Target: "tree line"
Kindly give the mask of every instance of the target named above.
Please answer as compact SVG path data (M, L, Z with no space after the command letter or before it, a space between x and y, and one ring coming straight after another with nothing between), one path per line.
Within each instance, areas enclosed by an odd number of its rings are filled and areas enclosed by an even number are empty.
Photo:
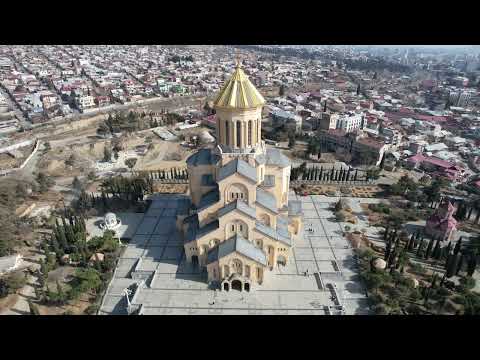
M146 171L142 171L138 173L148 177L150 180L188 180L188 173L186 169L180 168L172 168L168 169L156 170Z
M402 239L401 233L398 233L396 228L392 232L387 225L384 234L384 238L386 245L384 259L387 263L387 269L399 269L402 274L404 267L407 263L409 258L409 253L425 260L434 260L443 265L445 272L441 285L446 279L459 274L465 267L467 276L471 277L476 269L479 250L477 246L469 244L467 247L462 248L462 238L460 238L452 249L452 243L450 240L447 245L442 246L443 238L433 236L427 241L423 232L419 232L412 234L408 239L408 235Z
M333 167L330 169L324 169L323 166L317 166L307 167L305 162L299 166L291 169L290 180L293 181L299 180L320 181L342 182L361 181L367 182L374 179L374 174L370 172L352 168L344 169L346 168L336 169Z

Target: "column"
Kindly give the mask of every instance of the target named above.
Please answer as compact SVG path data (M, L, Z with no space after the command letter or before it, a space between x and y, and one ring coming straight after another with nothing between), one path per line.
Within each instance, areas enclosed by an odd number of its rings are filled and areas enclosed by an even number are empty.
M260 142L261 138L261 119L257 119L257 141Z
M242 148L246 148L247 146L247 139L246 135L247 131L247 125L245 121L242 121L242 140L241 138L242 144Z
M238 146L237 141L237 123L238 122L234 121L231 123L233 127L233 138L231 142L232 149L233 148Z

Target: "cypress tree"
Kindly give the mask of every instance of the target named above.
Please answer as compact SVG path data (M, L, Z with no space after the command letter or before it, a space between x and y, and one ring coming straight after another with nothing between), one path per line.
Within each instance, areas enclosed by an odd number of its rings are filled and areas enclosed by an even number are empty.
M388 224L385 228L384 236L384 240L386 241L388 236L389 231L389 227Z
M459 259L457 269L456 267L455 275L458 275L462 269L464 262L465 258L466 257L462 254Z
M458 267L459 260L459 256L457 255L451 254L451 260L449 261L449 265L446 272L446 277L449 278L456 274L455 273Z
M462 238L461 236L455 245L453 252L455 255L459 254L459 253L461 249L461 246Z
M439 274L435 273L432 278L431 284L430 288L434 288L436 287L436 283L438 276L438 275Z
M385 253L384 260L387 261L390 255L391 251L391 245L392 245L390 241L389 241L386 246L385 251Z
M425 253L425 259L428 260L430 256L433 245L434 239L433 241L433 237L429 242Z
M410 240L408 244L408 250L411 251L414 249L415 245L415 235L412 233Z
M470 207L467 215L467 220L470 220L473 210L473 207Z
M433 252L433 258L437 260L439 260L441 256L440 239L438 238L435 245Z
M448 270L449 267L452 259L453 254L452 254L449 252L446 253L445 270Z
M467 276L471 277L475 271L477 264L477 262L475 256L471 256L469 261L467 265Z
M451 249L451 241L450 241L443 252L442 257L444 257L446 259L450 253Z
M396 253L397 249L395 247L391 253L390 253L388 258L387 261L387 268L391 268L394 263L394 261L396 257Z

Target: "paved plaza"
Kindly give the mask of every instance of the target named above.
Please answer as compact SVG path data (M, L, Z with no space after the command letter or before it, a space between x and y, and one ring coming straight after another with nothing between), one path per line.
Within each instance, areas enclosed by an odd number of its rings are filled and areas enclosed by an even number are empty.
M141 314L310 314L315 315L338 314L339 306L343 306L345 315L368 314L368 309L365 291L356 274L357 268L352 250L342 231L343 224L336 222L329 206L339 198L316 195L301 197L290 192L290 200L298 199L302 202L304 217L304 231L294 244L293 253L286 266L280 266L267 273L264 283L251 292L209 290L206 280L206 274L186 262L181 239L175 228L175 214L189 204L182 195L159 195L154 198L152 204L140 223L134 236L121 258L100 310L100 314L127 314L127 304L124 289L144 279L144 285L140 286L131 300L133 307L141 305ZM332 286L337 288L338 300L332 290Z

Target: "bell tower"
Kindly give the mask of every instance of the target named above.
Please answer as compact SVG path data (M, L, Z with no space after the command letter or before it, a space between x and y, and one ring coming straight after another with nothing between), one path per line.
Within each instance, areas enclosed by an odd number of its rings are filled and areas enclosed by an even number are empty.
M262 109L265 102L263 97L250 81L243 70L239 59L237 57L235 71L223 87L214 103L214 107L216 111L217 142L224 153L249 153L257 149L261 142L261 119Z

